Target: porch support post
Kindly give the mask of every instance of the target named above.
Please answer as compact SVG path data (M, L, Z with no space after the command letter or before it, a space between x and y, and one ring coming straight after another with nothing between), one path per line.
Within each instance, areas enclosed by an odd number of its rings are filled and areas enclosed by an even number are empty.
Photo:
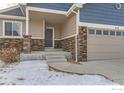
M26 35L29 35L29 11L27 7L26 10Z
M74 61L78 62L78 38L79 30L78 32L79 26L79 16L80 18L79 13L79 9L76 14L76 30L75 43L75 56L76 60Z

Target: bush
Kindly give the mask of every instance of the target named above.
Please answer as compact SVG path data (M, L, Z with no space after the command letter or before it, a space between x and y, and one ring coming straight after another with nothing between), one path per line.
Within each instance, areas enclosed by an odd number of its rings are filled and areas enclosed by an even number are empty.
M0 60L1 58L3 62L4 61L6 63L10 63L17 62L19 59L19 54L16 48L7 48L0 50Z

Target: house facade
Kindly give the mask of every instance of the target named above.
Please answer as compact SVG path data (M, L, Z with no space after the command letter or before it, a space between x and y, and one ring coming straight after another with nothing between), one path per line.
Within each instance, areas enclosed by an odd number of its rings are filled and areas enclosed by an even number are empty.
M45 48L61 48L65 51L71 52L73 59L77 61L98 60L112 59L119 58L124 58L124 16L124 4L116 3L107 3L109 4L101 3L88 3L84 4L78 3L79 4L69 3L29 3L25 4L20 4L16 6L5 9L0 11L0 47L9 46L13 46L17 47L21 51L25 50L25 46L28 46L29 51L45 51ZM23 42L25 41L29 43L28 44Z

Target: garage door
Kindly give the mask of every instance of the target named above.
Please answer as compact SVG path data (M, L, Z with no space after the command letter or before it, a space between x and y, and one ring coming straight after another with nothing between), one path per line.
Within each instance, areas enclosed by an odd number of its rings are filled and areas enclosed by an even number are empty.
M115 31L109 30L93 29L88 29L87 46L87 55L88 60L98 60L111 59L124 58L124 32L122 31Z

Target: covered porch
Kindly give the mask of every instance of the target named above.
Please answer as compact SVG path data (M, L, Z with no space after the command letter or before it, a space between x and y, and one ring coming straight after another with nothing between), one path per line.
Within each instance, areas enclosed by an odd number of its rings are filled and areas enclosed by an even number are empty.
M66 16L64 11L59 13L55 12L54 13L47 11L41 11L31 10L29 11L28 12L29 17L28 26L28 34L31 35L31 50L34 51L44 51L45 49L52 48L59 48L63 49L63 51L71 52L72 55L75 60L75 44L76 28L76 15L74 14L69 15L71 16Z

